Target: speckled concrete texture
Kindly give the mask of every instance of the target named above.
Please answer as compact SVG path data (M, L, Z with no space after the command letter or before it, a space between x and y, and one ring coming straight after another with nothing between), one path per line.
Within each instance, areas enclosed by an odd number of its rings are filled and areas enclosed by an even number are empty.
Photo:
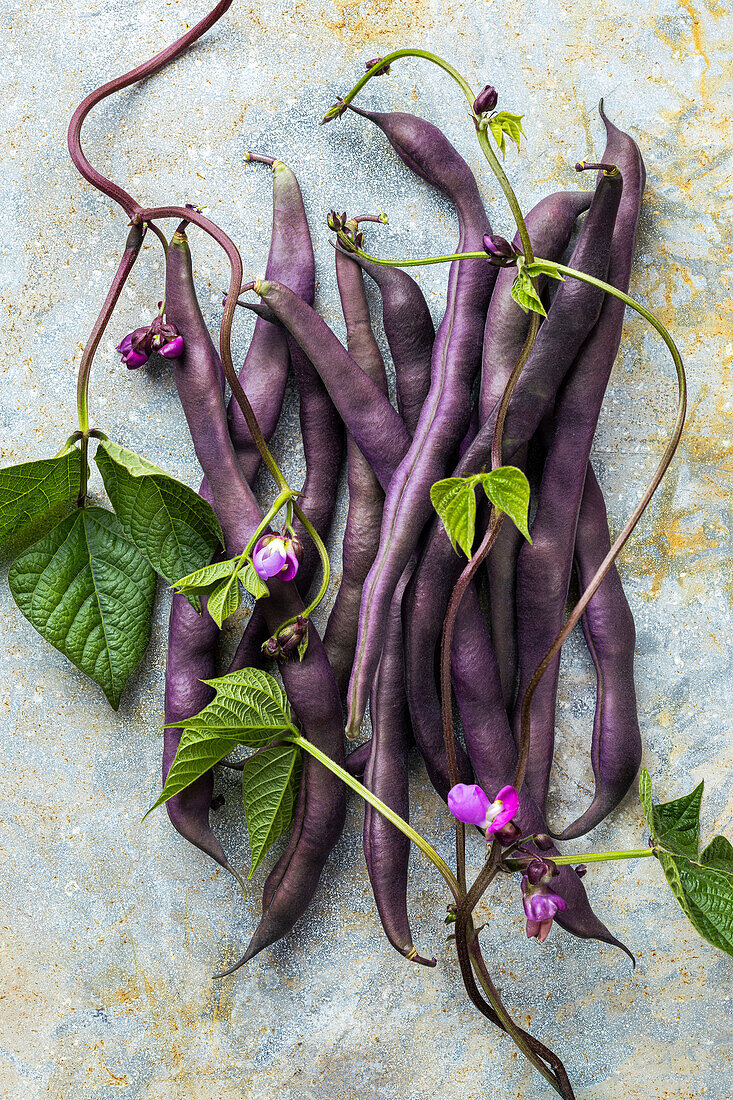
M406 45L429 47L450 58L476 87L493 82L506 109L524 112L528 146L506 160L524 208L549 190L577 186L573 164L603 150L597 103L638 138L649 170L632 291L672 328L689 366L691 408L686 436L666 483L624 554L621 569L638 626L637 682L646 762L662 797L676 797L704 777L703 831L732 831L730 703L731 306L731 23L725 0L577 0L361 0L270 0L261 7L235 1L230 14L174 67L104 104L86 123L90 159L148 203L193 201L206 207L240 244L247 273L261 274L267 251L271 183L266 168L244 165L247 148L287 159L301 180L316 242L320 311L341 332L324 213L386 208L391 223L369 234L382 255L425 254L453 247L456 220L444 202L402 168L373 127L355 116L318 128L321 112L360 75L366 58ZM289 938L222 983L210 973L238 955L257 919L263 867L243 901L227 876L173 833L163 812L140 824L158 789L168 594L160 590L151 644L115 715L98 689L40 639L15 608L2 577L2 721L0 765L0 1095L16 1100L275 1100L477 1100L485 1096L549 1100L550 1090L465 1000L442 922L447 899L438 875L415 858L409 895L417 944L440 957L436 970L415 969L394 954L381 935L365 872L356 802L312 908ZM72 110L87 91L159 50L204 13L204 3L75 0L3 5L4 146L0 190L2 464L54 453L74 428L75 369L125 240L124 217L77 176L66 154L65 131ZM636 972L619 952L554 931L544 948L524 939L517 885L498 884L485 898L487 955L514 1016L562 1054L581 1100L729 1100L731 1095L730 960L699 939L676 908L656 865L598 865L585 879L597 911L637 955ZM169 372L121 370L113 344L154 310L162 285L162 253L150 238L94 364L92 423L195 486L199 476ZM593 454L616 530L630 511L660 454L673 416L673 376L660 344L640 322L630 319ZM363 93L363 104L417 111L443 127L478 173L497 231L512 234L506 207L484 168L463 104L438 71L410 59ZM570 819L590 798L591 667L580 641L565 656L552 801L555 824ZM413 820L447 856L451 849L448 820L415 760L412 772ZM629 795L619 812L573 850L640 845L646 836L636 798ZM216 328L227 270L214 246L190 234L203 305ZM236 780L224 775L217 826L235 862L247 863ZM293 478L300 470L294 397L277 438ZM438 316L446 271L432 267L418 276ZM252 320L238 317L234 359L243 355ZM480 844L471 841L471 865L480 865Z

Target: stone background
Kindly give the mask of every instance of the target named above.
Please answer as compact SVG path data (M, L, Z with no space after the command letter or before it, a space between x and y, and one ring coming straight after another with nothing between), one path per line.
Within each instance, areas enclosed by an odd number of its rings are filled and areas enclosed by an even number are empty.
M262 273L267 250L271 190L267 171L242 160L248 147L287 159L301 180L316 240L320 309L339 332L331 253L323 223L326 209L387 209L391 225L373 232L385 256L438 252L454 239L453 211L398 164L378 132L354 116L320 129L321 112L362 72L364 59L407 44L434 49L453 61L473 85L496 84L503 108L526 113L527 149L506 159L524 209L549 190L577 186L573 163L603 150L597 102L638 138L649 171L633 290L673 330L689 366L691 406L687 433L671 472L620 564L638 626L637 682L647 765L663 798L676 797L704 777L703 833L731 828L729 492L731 468L730 13L724 0L486 2L475 0L268 0L262 7L240 3L175 67L97 108L84 130L90 159L150 204L163 200L204 204L241 246L246 272ZM365 873L356 803L314 905L291 937L224 982L211 982L212 971L236 957L257 920L263 867L243 904L227 876L172 832L163 812L139 823L158 790L167 594L161 590L149 651L115 715L99 690L39 638L17 611L2 583L2 742L0 758L0 1093L11 1098L257 1100L474 1100L487 1095L548 1100L550 1090L464 1000L452 951L443 947L445 894L430 867L415 859L410 886L417 945L441 956L435 971L412 968L394 954L381 936ZM125 240L124 218L75 174L65 151L65 129L73 108L90 89L160 49L205 12L202 3L71 0L2 4L5 144L0 187L2 459L5 464L54 453L74 427L74 370ZM730 959L706 945L683 920L654 865L598 865L586 879L598 911L638 957L635 973L621 953L554 932L544 948L524 940L517 888L498 887L486 897L498 982L517 1018L558 1049L583 1100L731 1097ZM195 486L199 476L168 372L121 371L112 345L153 310L162 286L161 253L151 236L96 360L91 395L92 423ZM594 456L616 528L634 505L663 447L673 416L673 374L659 342L631 320L603 413ZM409 59L363 94L362 104L415 110L441 125L476 169L496 230L512 235L505 206L486 172L458 95L435 69ZM592 782L587 751L593 704L590 666L581 644L571 644L565 658L553 803L556 822L588 803ZM615 816L574 848L638 846L645 836L636 797L629 797ZM197 276L212 325L217 327L225 268L214 248L192 232ZM414 820L440 848L450 851L446 813L413 763ZM234 779L217 824L236 863L247 863ZM292 474L299 470L294 398L279 437ZM432 267L420 279L438 316L445 271ZM243 353L252 322L239 318L235 360Z

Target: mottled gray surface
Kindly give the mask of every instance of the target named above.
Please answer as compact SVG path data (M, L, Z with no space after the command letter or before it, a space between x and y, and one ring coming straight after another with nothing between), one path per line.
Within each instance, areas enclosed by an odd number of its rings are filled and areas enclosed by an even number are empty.
M177 67L103 105L86 124L90 157L146 201L200 202L234 235L251 275L263 272L270 212L269 173L242 161L248 147L286 158L300 177L317 242L320 310L340 330L324 212L386 208L392 224L371 234L383 255L441 251L455 240L453 213L395 161L378 132L356 117L319 129L321 111L360 74L364 59L403 45L432 47L449 58L479 87L488 79L500 89L502 108L526 112L527 152L506 158L524 208L550 189L576 186L572 164L603 149L596 104L603 94L610 116L638 136L649 172L633 290L672 327L689 365L691 398L690 424L674 469L622 559L622 570L639 628L637 679L646 762L662 796L674 797L705 777L704 831L731 829L729 490L731 469L730 26L725 0L581 1L385 0L272 0L263 7L239 3ZM435 971L412 968L381 937L364 869L357 804L310 912L292 936L225 982L211 983L212 970L235 957L256 922L264 867L243 904L228 877L172 832L163 811L139 823L158 788L167 593L161 592L146 662L113 715L99 690L45 644L18 613L2 583L1 911L0 1091L11 1098L333 1100L475 1100L488 1095L549 1100L550 1090L464 1000L442 921L446 899L440 878L415 859L410 904L418 946L441 956ZM204 13L202 3L4 3L5 162L0 184L2 291L2 460L7 464L55 452L74 427L74 386L79 354L116 265L126 232L121 214L76 176L65 152L65 128L72 109L90 88L150 55ZM730 960L708 946L685 924L655 865L599 865L586 879L598 911L637 955L634 974L622 954L554 932L543 948L524 939L517 889L498 885L485 899L497 979L516 1017L559 1050L583 1100L730 1098ZM151 237L97 357L90 400L93 423L195 486L199 477L169 373L122 371L112 345L153 310L161 291L161 252ZM663 445L673 415L671 366L644 327L632 321L605 405L595 458L615 526L629 513ZM361 102L417 110L444 127L477 171L497 229L511 231L503 201L485 171L458 93L425 64L409 61L365 93ZM577 642L566 657L553 796L558 822L588 803L592 782L587 753L593 702L589 661ZM619 813L574 849L642 844L645 833L635 799L629 796ZM447 855L451 850L447 816L414 763L414 820ZM225 267L216 249L192 233L197 274L212 326L217 324ZM236 863L246 864L246 850L234 779L224 781L229 803L216 822ZM438 315L445 271L428 268L421 280ZM239 318L235 357L241 358L252 322ZM292 404L280 442L295 430Z

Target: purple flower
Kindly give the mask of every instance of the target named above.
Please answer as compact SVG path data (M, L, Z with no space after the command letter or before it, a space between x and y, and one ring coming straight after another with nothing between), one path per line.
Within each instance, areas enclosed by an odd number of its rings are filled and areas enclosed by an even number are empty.
M536 858L527 867L521 883L524 910L526 918L526 933L528 938L537 938L541 943L547 938L556 914L567 909L567 902L549 889L552 878L560 874L553 860Z
M521 253L514 245L499 235L492 235L486 234L483 238L483 246L489 257L489 262L497 266L506 267L511 266L515 266Z
M496 833L509 823L517 813L519 803L517 791L512 786L506 786L500 790L493 803L489 803L489 798L478 785L456 784L448 794L448 807L453 816L464 822L474 824L492 834Z
M288 581L293 579L297 573L299 564L292 540L288 537L276 535L265 535L260 538L256 544L253 552L252 559L255 570L260 577L264 580L277 576L280 580Z
M140 327L127 334L116 348L121 355L123 363L130 369L136 369L143 365L148 360L150 352L150 346L148 338L149 332L149 327Z
M178 335L159 348L159 354L167 359L172 359L180 357L183 353L184 349L184 341L182 336Z
M474 101L473 108L475 114L479 115L485 113L492 112L497 105L498 99L498 95L495 89L491 85L486 85Z

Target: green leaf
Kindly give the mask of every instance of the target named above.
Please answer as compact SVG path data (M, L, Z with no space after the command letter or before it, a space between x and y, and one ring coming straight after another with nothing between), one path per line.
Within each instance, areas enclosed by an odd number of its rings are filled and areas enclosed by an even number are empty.
M509 517L526 539L531 543L528 527L528 515L530 499L530 487L526 476L520 469L510 466L504 466L483 474L477 475L490 502Z
M540 259L524 265L524 269L532 279L536 278L541 275L544 275L560 281L565 281L565 276L558 272L554 264L550 261L546 261Z
M697 860L699 848L699 818L704 785L702 781L691 793L668 803L653 805L653 837L661 846L669 851L682 855L692 860Z
M546 312L542 303L533 286L525 265L519 269L510 289L511 296L525 313L531 310L545 317Z
M514 141L519 152L521 138L524 134L521 124L521 119L525 116L506 112L499 112L489 120L489 126L503 158L505 154L505 135Z
M292 718L288 701L283 689L273 677L259 669L247 668L222 677L203 681L216 689L216 697L198 714L175 724L213 736L234 736L238 742L255 747L259 747L269 742L277 732L283 732L292 728Z
M728 876L733 878L733 847L725 836L716 836L703 851L700 857L701 864L715 869Z
M40 634L101 687L113 708L117 709L124 685L139 663L148 642L155 587L155 574L111 512L97 507L78 509L15 560L9 574L10 589L19 608Z
M226 560L210 564L187 575L172 583L172 587L183 594L196 593L206 593L219 581L231 576L237 565L237 559L226 559Z
M660 849L656 854L672 891L681 908L700 935L715 947L733 956L733 881L729 875L709 866L704 866L681 855L674 855Z
M675 899L699 934L714 946L733 956L733 847L724 836L715 837L698 858L699 836L699 818L703 788L702 782L689 794L665 804L653 804L651 781L647 769L641 769L639 794L647 821L651 829L654 854L659 861Z
M256 599L265 598L269 596L269 590L265 582L260 577L255 570L251 560L247 559L244 566L239 575L239 579L246 590Z
M207 609L211 617L220 629L225 620L238 609L241 603L241 591L237 577L232 575L218 583L211 592L207 601Z
M107 492L122 525L156 571L170 583L208 564L219 547L225 545L221 529L213 509L198 493L170 476L148 461L109 440L100 441L95 455Z
M301 771L301 750L294 745L280 745L255 754L245 763L242 776L244 801L251 854L250 878L274 842L288 829L291 824L299 788Z
M216 697L199 714L175 723L176 727L184 727L181 741L160 795L147 814L191 784L240 744L261 748L277 737L279 733L293 732L292 718L288 701L283 689L273 677L259 669L247 668L218 678L203 681L216 689Z
M78 449L74 447L62 455L15 465L0 470L0 545L9 543L20 537L22 531L43 518L49 518L63 505L78 496L80 489L81 455Z
M454 550L461 548L469 559L475 535L476 503L475 497L476 475L464 478L447 478L434 483L430 491L431 501L449 536Z

